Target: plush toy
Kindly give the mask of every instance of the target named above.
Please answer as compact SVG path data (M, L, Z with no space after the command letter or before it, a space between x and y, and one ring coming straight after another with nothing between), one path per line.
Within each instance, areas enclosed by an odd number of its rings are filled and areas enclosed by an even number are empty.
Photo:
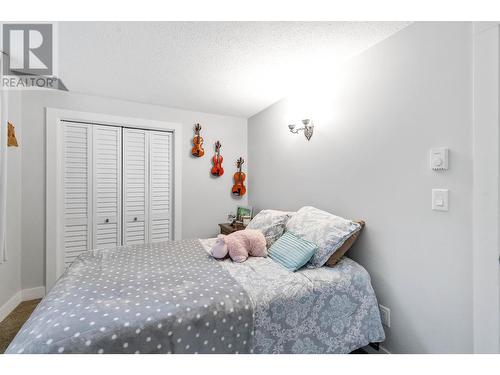
M264 236L260 230L245 229L247 230L236 231L228 235L219 235L214 245L211 250L211 255L215 258L221 259L229 255L234 262L244 262L249 256L266 257L267 255L266 241Z

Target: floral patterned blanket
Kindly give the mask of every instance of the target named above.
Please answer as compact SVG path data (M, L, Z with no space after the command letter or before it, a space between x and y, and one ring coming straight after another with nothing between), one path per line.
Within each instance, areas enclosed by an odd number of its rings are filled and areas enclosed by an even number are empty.
M382 342L385 338L376 297L372 287L369 274L363 267L351 259L345 257L334 267L323 267L316 269L305 268L293 273L286 270L269 258L250 258L242 263L234 263L230 260L220 261L221 264L246 291L252 302L254 310L254 353L347 353L373 342ZM201 240L206 250L210 248L211 240Z

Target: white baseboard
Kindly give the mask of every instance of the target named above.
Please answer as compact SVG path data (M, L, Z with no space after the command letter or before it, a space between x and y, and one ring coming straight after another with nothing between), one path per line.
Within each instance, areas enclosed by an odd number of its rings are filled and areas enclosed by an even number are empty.
M0 322L4 320L21 302L30 300L34 299L43 298L45 295L45 287L44 286L38 287L28 289L24 289L19 291L15 294L4 304L0 308Z
M22 292L22 301L26 301L36 299L43 298L45 295L45 288L46 287L42 286L41 287L37 287L28 289L23 289Z
M362 348L369 354L393 354L381 345L379 345L379 349L378 351L373 348L369 345L366 346Z
M7 301L4 305L0 306L0 322L4 320L22 301L22 291L19 291Z

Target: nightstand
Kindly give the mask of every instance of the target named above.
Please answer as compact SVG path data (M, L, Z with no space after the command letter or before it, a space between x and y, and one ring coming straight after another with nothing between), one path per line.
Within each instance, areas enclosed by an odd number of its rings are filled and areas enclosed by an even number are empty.
M245 229L245 226L244 226L240 224L235 224L234 226L229 223L223 223L219 224L220 229L220 233L226 235L230 234L237 231Z

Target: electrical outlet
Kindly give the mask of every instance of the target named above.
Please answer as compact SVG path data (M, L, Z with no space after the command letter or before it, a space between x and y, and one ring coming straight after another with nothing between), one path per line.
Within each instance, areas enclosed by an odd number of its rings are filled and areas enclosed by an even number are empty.
M382 324L390 328L390 309L387 307L380 304L379 303L379 307Z

